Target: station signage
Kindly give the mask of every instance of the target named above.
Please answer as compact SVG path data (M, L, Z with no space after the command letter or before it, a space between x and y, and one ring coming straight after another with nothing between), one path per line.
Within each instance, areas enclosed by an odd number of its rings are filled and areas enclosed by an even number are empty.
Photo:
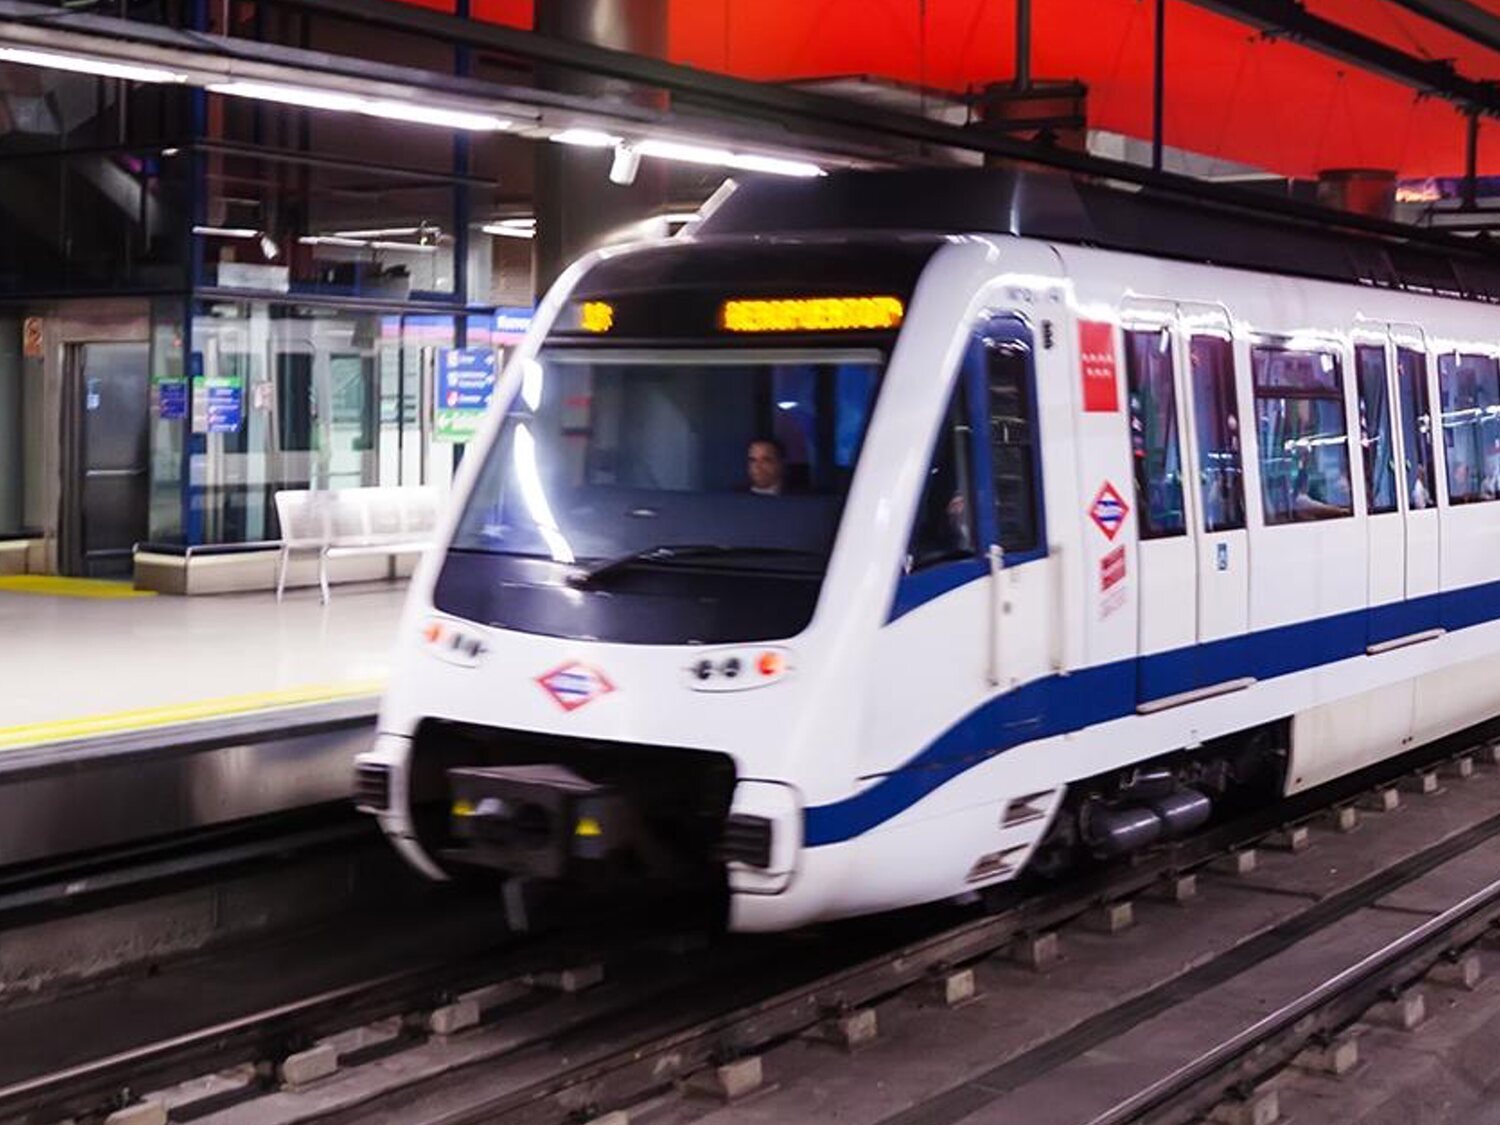
M493 347L442 348L438 354L433 434L434 440L451 443L467 442L474 437L493 396L497 372L496 353Z
M530 307L498 307L494 313L493 334L493 341L497 344L509 346L520 343L530 326L534 310Z

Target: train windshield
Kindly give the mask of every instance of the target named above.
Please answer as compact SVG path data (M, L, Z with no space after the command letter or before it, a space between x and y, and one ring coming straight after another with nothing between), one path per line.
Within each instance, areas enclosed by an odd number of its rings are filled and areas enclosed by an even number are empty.
M747 641L794 634L810 620L881 378L885 353L881 347L809 348L546 348L529 365L459 521L435 595L439 609L521 631L644 643Z
M696 568L822 571L878 387L883 358L878 351L783 351L612 352L599 349L550 349L530 364L452 543L454 549L535 557L603 573L601 565L690 563Z

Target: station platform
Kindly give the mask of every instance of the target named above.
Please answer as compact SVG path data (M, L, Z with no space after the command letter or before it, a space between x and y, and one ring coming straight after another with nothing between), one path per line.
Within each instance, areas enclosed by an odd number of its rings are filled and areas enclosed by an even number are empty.
M315 589L290 591L280 604L272 594L251 593L202 598L155 596L113 583L31 576L0 576L0 866L54 857L348 798L354 754L368 745L405 594L405 582L340 587L326 606Z

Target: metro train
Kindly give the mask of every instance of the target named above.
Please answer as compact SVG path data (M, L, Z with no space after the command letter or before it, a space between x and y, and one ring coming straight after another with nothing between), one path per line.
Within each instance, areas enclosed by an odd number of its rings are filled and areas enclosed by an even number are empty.
M433 878L489 871L521 917L531 891L683 887L715 896L729 929L763 932L967 895L1086 856L1119 856L1192 831L1226 809L1282 799L1491 718L1500 699L1500 271L1482 248L1451 250L1049 174L970 169L834 174L815 181L744 183L724 192L677 238L592 253L555 284L503 376L485 430L466 456L444 531L414 577L376 743L358 761L359 800L414 866Z

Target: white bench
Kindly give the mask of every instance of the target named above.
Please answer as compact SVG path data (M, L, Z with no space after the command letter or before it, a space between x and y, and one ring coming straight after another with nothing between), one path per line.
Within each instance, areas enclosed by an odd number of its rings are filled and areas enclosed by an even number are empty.
M439 493L429 487L365 487L334 490L285 490L276 492L274 499L282 536L277 582L277 599L282 599L291 556L297 552L318 552L321 599L326 605L329 599L328 559L364 555L397 555L419 553L427 548L434 534L439 512Z

